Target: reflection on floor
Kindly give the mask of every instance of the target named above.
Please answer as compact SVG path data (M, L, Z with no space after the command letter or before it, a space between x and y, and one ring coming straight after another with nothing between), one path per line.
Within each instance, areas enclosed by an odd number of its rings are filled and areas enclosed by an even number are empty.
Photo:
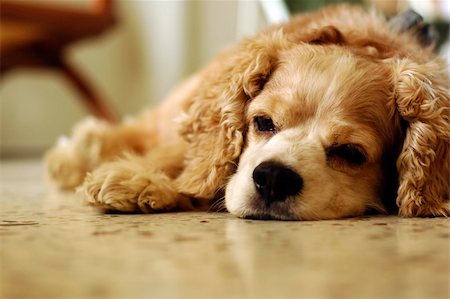
M225 213L188 213L145 215L109 215L99 214L82 205L73 194L61 194L49 191L41 179L41 163L34 161L6 161L1 164L0 214L1 264L0 298L417 298L450 298L450 221L444 218L430 219L403 219L395 217L368 217L331 221L303 222L254 221L239 219Z

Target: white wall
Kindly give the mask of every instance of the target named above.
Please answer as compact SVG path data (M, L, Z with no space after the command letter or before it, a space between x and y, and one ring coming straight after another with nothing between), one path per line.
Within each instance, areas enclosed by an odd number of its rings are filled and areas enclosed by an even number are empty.
M102 36L76 44L70 50L68 57L91 81L105 98L122 116L135 114L143 107L162 99L174 84L209 60L221 49L233 42L242 30L236 28L236 20L238 3L233 1L141 1L116 1L120 21L115 28ZM51 146L60 134L69 134L73 124L87 115L86 111L79 100L79 96L65 80L62 76L55 72L47 70L20 70L6 74L0 82L0 148L2 157L18 156L28 154L41 154L43 150ZM250 22L238 25L250 28L253 32L259 24ZM247 9L250 15L259 7L254 1Z

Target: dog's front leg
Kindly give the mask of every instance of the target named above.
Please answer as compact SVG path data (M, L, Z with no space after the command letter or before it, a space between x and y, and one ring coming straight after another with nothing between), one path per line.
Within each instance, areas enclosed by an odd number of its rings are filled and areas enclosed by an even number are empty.
M126 212L142 212L146 213L176 210L191 210L192 206L188 197L179 193L174 186L172 176L174 171L168 171L159 165L161 163L153 153L145 157L129 154L125 158L111 162L105 163L91 173L88 173L83 184L79 189L82 194L84 199L91 205L103 210Z

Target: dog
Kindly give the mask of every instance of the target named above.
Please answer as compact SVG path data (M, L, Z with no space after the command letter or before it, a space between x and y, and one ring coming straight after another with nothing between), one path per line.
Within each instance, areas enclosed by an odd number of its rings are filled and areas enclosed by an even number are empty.
M293 17L288 23L273 26L223 52L207 66L177 87L162 104L120 124L110 124L98 119L88 119L75 126L72 138L63 138L46 155L48 174L52 181L62 189L78 189L88 203L102 210L146 213L189 210L225 209L237 217L257 219L302 220L333 219L363 215L367 213L396 213L404 217L431 216L449 216L450 111L449 80L445 61L433 53L434 41L431 28L410 10L389 22L377 13L353 6L340 5Z

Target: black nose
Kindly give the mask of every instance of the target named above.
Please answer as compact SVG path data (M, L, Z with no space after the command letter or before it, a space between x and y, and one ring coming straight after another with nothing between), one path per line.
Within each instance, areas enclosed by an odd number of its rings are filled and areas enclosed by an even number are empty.
M303 179L294 171L279 164L271 162L263 162L256 167L253 172L253 179L256 189L267 204L277 201L283 201L289 196L300 193L303 186Z

